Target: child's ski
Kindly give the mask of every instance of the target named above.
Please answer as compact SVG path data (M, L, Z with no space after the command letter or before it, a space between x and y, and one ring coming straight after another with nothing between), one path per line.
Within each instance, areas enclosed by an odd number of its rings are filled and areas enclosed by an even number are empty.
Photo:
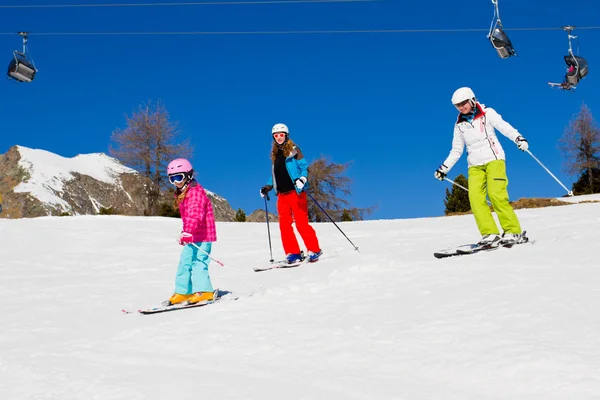
M230 292L226 291L215 290L214 300L206 301L192 304L186 303L182 303L171 305L160 305L146 309L142 309L135 311L122 310L123 313L128 314L134 313L145 314L153 314L184 309L201 307L219 302L224 298L231 300L236 300L240 297L234 295Z

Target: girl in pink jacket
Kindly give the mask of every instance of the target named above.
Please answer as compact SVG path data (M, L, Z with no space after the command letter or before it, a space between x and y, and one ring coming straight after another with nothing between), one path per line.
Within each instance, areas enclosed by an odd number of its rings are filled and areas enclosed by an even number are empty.
M175 292L168 301L169 304L176 304L186 302L192 304L200 302L213 300L213 288L209 274L208 265L210 261L209 255L211 251L212 242L216 242L216 232L214 215L211 203L204 189L193 177L194 172L191 164L187 159L180 158L174 160L168 165L167 172L170 182L176 186L174 206L179 208L183 225L182 231L179 238L179 244L184 246L181 255L176 277Z

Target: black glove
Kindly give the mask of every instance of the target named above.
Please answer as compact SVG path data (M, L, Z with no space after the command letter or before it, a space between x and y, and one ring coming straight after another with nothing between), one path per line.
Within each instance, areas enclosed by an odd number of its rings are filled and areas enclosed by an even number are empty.
M260 190L260 194L262 198L267 198L267 200L271 200L269 198L268 192L274 188L270 185L265 185L267 186L263 186Z
M434 177L439 180L442 181L443 181L447 174L449 170L449 168L443 164L434 172Z

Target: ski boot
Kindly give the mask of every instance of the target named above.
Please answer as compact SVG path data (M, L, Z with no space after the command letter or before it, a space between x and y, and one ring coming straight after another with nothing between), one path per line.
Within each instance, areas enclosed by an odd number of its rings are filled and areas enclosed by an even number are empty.
M302 251L298 254L291 254L291 253L286 255L286 259L288 264L293 264L301 262L305 259L304 253Z
M192 294L182 294L176 293L171 296L169 300L163 302L162 305L165 306L170 306L172 305L184 303L188 301L191 296L192 298Z
M309 262L314 262L318 261L319 258L322 254L322 250L319 250L319 251L315 253L311 251L309 251Z
M197 292L192 295L191 296L187 301L189 304L193 304L201 302L210 301L214 300L214 292Z
M487 235L483 235L481 239L477 244L483 248L490 248L497 247L500 245L501 237L499 234L485 234Z
M529 240L527 236L525 231L523 231L523 232L519 234L507 233L508 232L503 233L502 237L499 244L505 247L511 247L516 244L519 244L528 242Z

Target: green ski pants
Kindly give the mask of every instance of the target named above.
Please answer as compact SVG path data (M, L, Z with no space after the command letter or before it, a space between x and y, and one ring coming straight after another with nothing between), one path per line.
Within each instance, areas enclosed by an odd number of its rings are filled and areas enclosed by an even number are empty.
M497 226L486 200L486 190L504 232L508 233L521 234L521 229L519 221L509 202L509 198L507 190L508 182L506 171L506 165L504 160L495 160L481 166L473 166L468 169L468 177L469 199L472 211L481 235L492 234L500 234Z

